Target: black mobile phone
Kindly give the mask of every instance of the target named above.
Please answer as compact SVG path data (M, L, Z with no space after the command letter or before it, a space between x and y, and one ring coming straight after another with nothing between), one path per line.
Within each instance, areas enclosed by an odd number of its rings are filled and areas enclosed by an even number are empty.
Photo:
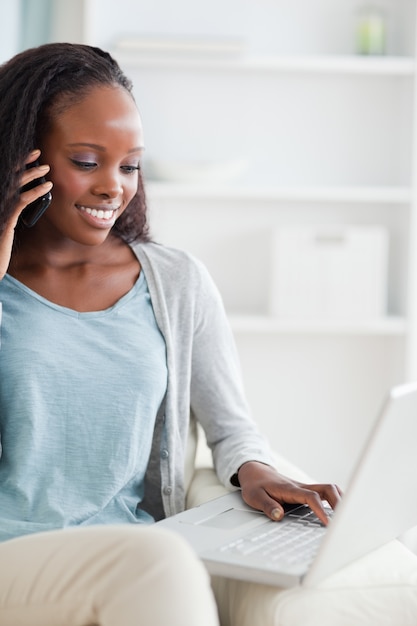
M52 195L50 191L45 194L28 205L21 213L20 217L25 226L32 227L39 219L49 206L52 200ZM45 177L40 177L28 183L21 188L21 192L26 191L46 182ZM26 165L26 169L28 169L39 165L39 161L35 161Z

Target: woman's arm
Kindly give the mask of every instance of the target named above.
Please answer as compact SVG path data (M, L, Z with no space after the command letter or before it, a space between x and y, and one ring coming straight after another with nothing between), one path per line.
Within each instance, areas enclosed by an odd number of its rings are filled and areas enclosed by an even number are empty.
M220 297L215 286L209 278L202 282L202 291L198 300L201 307L193 342L192 405L193 411L205 430L208 443L212 449L217 472L225 485L231 482L242 489L242 496L245 502L256 509L261 510L272 519L279 520L284 514L282 503L296 503L309 505L323 523L327 525L327 516L321 501L326 500L332 508L340 501L341 490L334 484L306 484L287 478L274 469L269 448L251 417L247 406L236 348Z

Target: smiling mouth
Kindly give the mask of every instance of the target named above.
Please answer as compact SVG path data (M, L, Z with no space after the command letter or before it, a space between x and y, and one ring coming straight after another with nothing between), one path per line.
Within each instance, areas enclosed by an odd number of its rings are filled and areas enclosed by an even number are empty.
M104 209L98 208L100 209L93 208L86 206L76 205L79 210L86 213L92 217L103 220L110 220L114 219L116 213L119 207L110 209Z

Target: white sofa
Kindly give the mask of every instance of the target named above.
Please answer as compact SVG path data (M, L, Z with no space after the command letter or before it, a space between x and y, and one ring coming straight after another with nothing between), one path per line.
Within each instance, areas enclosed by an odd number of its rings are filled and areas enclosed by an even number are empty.
M250 583L217 577L213 578L213 587L217 599L222 626L417 626L417 555L396 540L335 574L315 588L299 587L287 590L260 584ZM225 489L219 482L212 468L210 455L203 443L196 446L195 431L191 436L186 470L188 489L187 506L191 507L225 493ZM299 469L280 456L276 456L276 467L281 473L303 481L312 480ZM385 504L389 507L389 494L386 503L381 503L381 515Z

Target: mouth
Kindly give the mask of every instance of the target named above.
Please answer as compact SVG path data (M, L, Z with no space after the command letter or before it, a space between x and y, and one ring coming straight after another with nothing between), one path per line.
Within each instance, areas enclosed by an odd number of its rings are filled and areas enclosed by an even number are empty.
M118 211L119 207L115 208L95 208L79 205L75 205L78 209L96 218L109 220L113 218L117 211Z
M76 207L87 220L91 223L102 226L112 226L116 220L117 215L120 208L120 206L114 207L92 207L81 205L76 205Z

